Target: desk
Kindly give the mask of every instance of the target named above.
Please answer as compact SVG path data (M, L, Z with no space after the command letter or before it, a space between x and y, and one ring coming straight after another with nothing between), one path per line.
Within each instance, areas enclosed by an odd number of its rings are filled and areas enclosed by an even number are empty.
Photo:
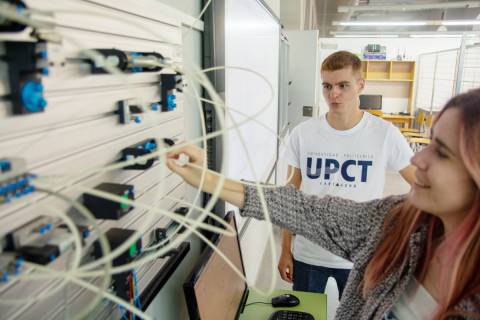
M327 297L325 294L286 290L275 290L271 296L266 297L260 295L251 289L246 304L253 302L264 302L271 301L272 297L288 293L292 294L299 298L300 304L295 307L286 308L284 307L274 308L269 304L253 304L245 307L243 313L240 315L239 320L268 320L269 316L275 311L282 310L287 310L308 312L313 315L315 320L327 320Z
M414 116L410 115L388 114L382 114L380 117L385 120L391 122L395 124L399 124L404 128L408 128L414 118Z

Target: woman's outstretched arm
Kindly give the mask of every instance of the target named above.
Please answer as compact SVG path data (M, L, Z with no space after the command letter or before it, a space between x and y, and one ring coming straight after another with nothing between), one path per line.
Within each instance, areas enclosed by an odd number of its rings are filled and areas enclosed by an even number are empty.
M260 192L256 187L247 185L226 178L224 184L221 189L220 198L242 209L240 214L263 220L267 211L272 222L297 234L302 235L326 249L348 260L353 261L367 243L374 243L373 239L379 239L382 230L384 218L391 208L403 201L403 197L391 197L384 199L379 199L361 203L336 197L327 196L322 198L304 194L291 186L281 187L269 187ZM204 153L199 147L185 145L168 154L168 165L171 170L182 176L185 181L195 187L199 187L204 191L210 193L214 192L221 179L219 175L212 171L207 171L204 183L200 186ZM184 165L178 164L177 160L182 153L189 157L189 162ZM262 205L260 194L264 195L266 207Z

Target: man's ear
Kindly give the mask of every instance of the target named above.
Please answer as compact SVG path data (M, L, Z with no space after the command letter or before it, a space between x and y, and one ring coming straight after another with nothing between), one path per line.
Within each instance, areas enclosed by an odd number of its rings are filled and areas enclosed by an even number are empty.
M365 86L365 80L362 78L361 78L357 80L359 91L360 94L363 90Z

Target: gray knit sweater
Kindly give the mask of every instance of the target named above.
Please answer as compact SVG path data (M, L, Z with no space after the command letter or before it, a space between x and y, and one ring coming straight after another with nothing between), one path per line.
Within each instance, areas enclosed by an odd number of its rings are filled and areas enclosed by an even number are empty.
M389 210L404 200L405 196L393 196L381 199L360 203L336 197L327 196L322 198L301 193L291 186L274 188L265 188L264 193L272 223L287 229L296 234L302 235L326 249L343 258L353 262L354 266L351 272L335 317L340 320L353 319L382 319L386 312L390 310L413 278L423 251L423 247L426 237L426 226L422 226L410 238L408 255L399 269L391 274L364 298L361 292L361 284L366 267L381 237L384 219ZM246 186L245 206L240 214L260 219L265 219L256 187ZM463 300L456 309L480 313L480 293L473 298Z

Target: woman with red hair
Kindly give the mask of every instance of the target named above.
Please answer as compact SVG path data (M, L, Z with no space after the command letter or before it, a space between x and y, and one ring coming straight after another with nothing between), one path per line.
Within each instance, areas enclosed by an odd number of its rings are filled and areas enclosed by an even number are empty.
M262 188L270 217L273 223L310 239L333 253L353 262L353 267L335 319L480 319L480 88L452 98L438 116L432 130L432 143L413 156L411 162L416 168L416 180L409 194L402 196L394 196L362 203L329 196L320 198L303 194L291 186ZM258 190L253 186L227 179L220 193L221 198L241 208L242 215L263 219L264 215ZM168 153L168 167L194 186L199 187L204 154L202 149L187 145ZM213 192L219 180L218 174L209 171L201 188L206 192ZM187 154L190 162L182 166L176 161L180 154Z

